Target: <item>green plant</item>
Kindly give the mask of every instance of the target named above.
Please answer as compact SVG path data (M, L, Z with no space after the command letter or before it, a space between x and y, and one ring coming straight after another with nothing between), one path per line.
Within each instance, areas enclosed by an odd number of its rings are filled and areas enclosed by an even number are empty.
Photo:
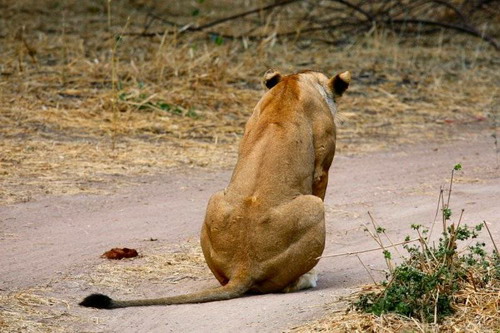
M452 214L449 204L453 179L453 172L461 169L461 165L457 164L452 170L452 174L448 199L446 204L441 200L441 209L444 228L437 244L430 242L429 229L419 224L414 224L410 227L418 234L418 245L402 245L409 254L404 258L402 263L391 269L387 276L389 280L382 282L382 291L362 294L354 304L357 309L379 315L392 312L409 317L415 318L423 322L437 322L454 313L454 304L457 293L463 290L468 286L472 286L474 290L500 284L500 260L497 248L485 221L473 227L461 224L463 209L457 223L448 224ZM477 241L475 245L466 246L464 250L460 251L459 242L476 239L485 226L496 249L490 255L486 250L486 243ZM390 253L382 246L384 257L386 261L391 258ZM380 227L376 227L377 234L386 230ZM404 240L409 241L411 237L407 236Z
M165 102L166 101L152 101L151 98L153 97L142 93L137 96L137 95L130 94L125 92L123 92L118 95L119 100L124 103L130 105L134 106L138 110L147 110L151 111L155 110L160 111L164 111L176 115L183 116L195 119L198 119L199 117L198 113L192 108L187 109L181 106Z
M210 40L214 42L215 44L219 46L224 44L224 37L218 34L210 34Z

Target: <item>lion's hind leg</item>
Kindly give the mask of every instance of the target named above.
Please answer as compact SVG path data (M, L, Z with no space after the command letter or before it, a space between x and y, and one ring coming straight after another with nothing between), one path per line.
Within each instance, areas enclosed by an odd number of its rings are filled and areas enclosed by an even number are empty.
M318 278L317 272L313 269L312 270L305 274L301 276L295 281L283 289L283 292L287 293L316 287Z

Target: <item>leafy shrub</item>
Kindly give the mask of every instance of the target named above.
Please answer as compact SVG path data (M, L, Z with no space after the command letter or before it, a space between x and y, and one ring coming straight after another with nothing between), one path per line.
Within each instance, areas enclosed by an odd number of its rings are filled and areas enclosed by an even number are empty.
M444 229L437 243L431 245L429 239L429 230L420 225L412 225L412 229L418 233L418 245L402 245L409 254L402 263L394 268L387 276L388 280L383 282L383 291L362 294L355 303L356 309L380 315L391 312L418 319L423 322L437 322L454 313L454 303L456 294L468 286L473 286L474 290L500 284L500 258L495 244L495 249L491 255L486 251L484 242L478 242L474 245L465 247L465 251L459 252L457 243L477 238L482 229L487 226L485 222L472 227L465 225L460 225L463 211L458 222L448 225L452 212L449 206L449 197L446 205L442 199L441 190L441 212ZM457 164L453 169L449 193L451 195L453 176L453 171L460 170L461 165ZM390 252L384 249L384 259L390 259ZM407 236L406 241L411 239Z

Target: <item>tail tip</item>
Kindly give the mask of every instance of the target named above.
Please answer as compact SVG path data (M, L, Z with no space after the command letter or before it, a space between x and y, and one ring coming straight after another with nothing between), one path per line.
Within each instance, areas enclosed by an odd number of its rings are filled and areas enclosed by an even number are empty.
M101 294L91 294L83 299L83 301L79 303L79 305L85 307L89 307L101 309L111 309L112 307L112 299L109 297L105 295Z

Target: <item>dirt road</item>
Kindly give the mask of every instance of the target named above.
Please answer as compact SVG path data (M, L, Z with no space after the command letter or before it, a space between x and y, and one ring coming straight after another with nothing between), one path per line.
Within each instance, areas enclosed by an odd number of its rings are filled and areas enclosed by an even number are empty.
M271 332L282 331L323 314L326 306L358 285L370 282L370 278L356 257L323 258L317 267L320 277L318 288L300 293L253 296L227 301L205 304L126 309L108 311L79 308L76 303L90 292L105 292L117 297L172 295L216 285L205 269L198 278L179 280L175 284L162 281L130 281L130 285L102 285L89 283L92 269L105 261L98 256L112 247L131 247L139 250L143 257L116 264L123 266L153 256L158 245L181 244L197 238L209 195L227 185L231 171L207 172L199 169L186 172L175 171L146 179L140 184L106 196L84 195L60 197L49 197L32 202L0 207L0 295L5 302L0 307L0 323L9 330L10 319L25 321L24 331L56 330L82 332ZM385 227L392 241L402 241L409 232L411 223L430 224L434 217L440 185L447 184L452 166L460 162L464 168L456 176L451 203L456 218L461 209L465 209L463 223L476 224L485 220L489 222L495 238L500 240L500 173L493 139L486 134L471 138L463 137L452 144L396 147L391 152L380 152L351 157L337 156L331 169L330 184L325 202L327 209L327 246L324 254L340 253L370 248L377 246L362 229L369 221L367 210ZM378 251L360 255L363 262L375 270L384 268L383 255ZM28 294L38 295L44 302L34 300L22 302ZM25 313L16 313L17 309L24 309Z

